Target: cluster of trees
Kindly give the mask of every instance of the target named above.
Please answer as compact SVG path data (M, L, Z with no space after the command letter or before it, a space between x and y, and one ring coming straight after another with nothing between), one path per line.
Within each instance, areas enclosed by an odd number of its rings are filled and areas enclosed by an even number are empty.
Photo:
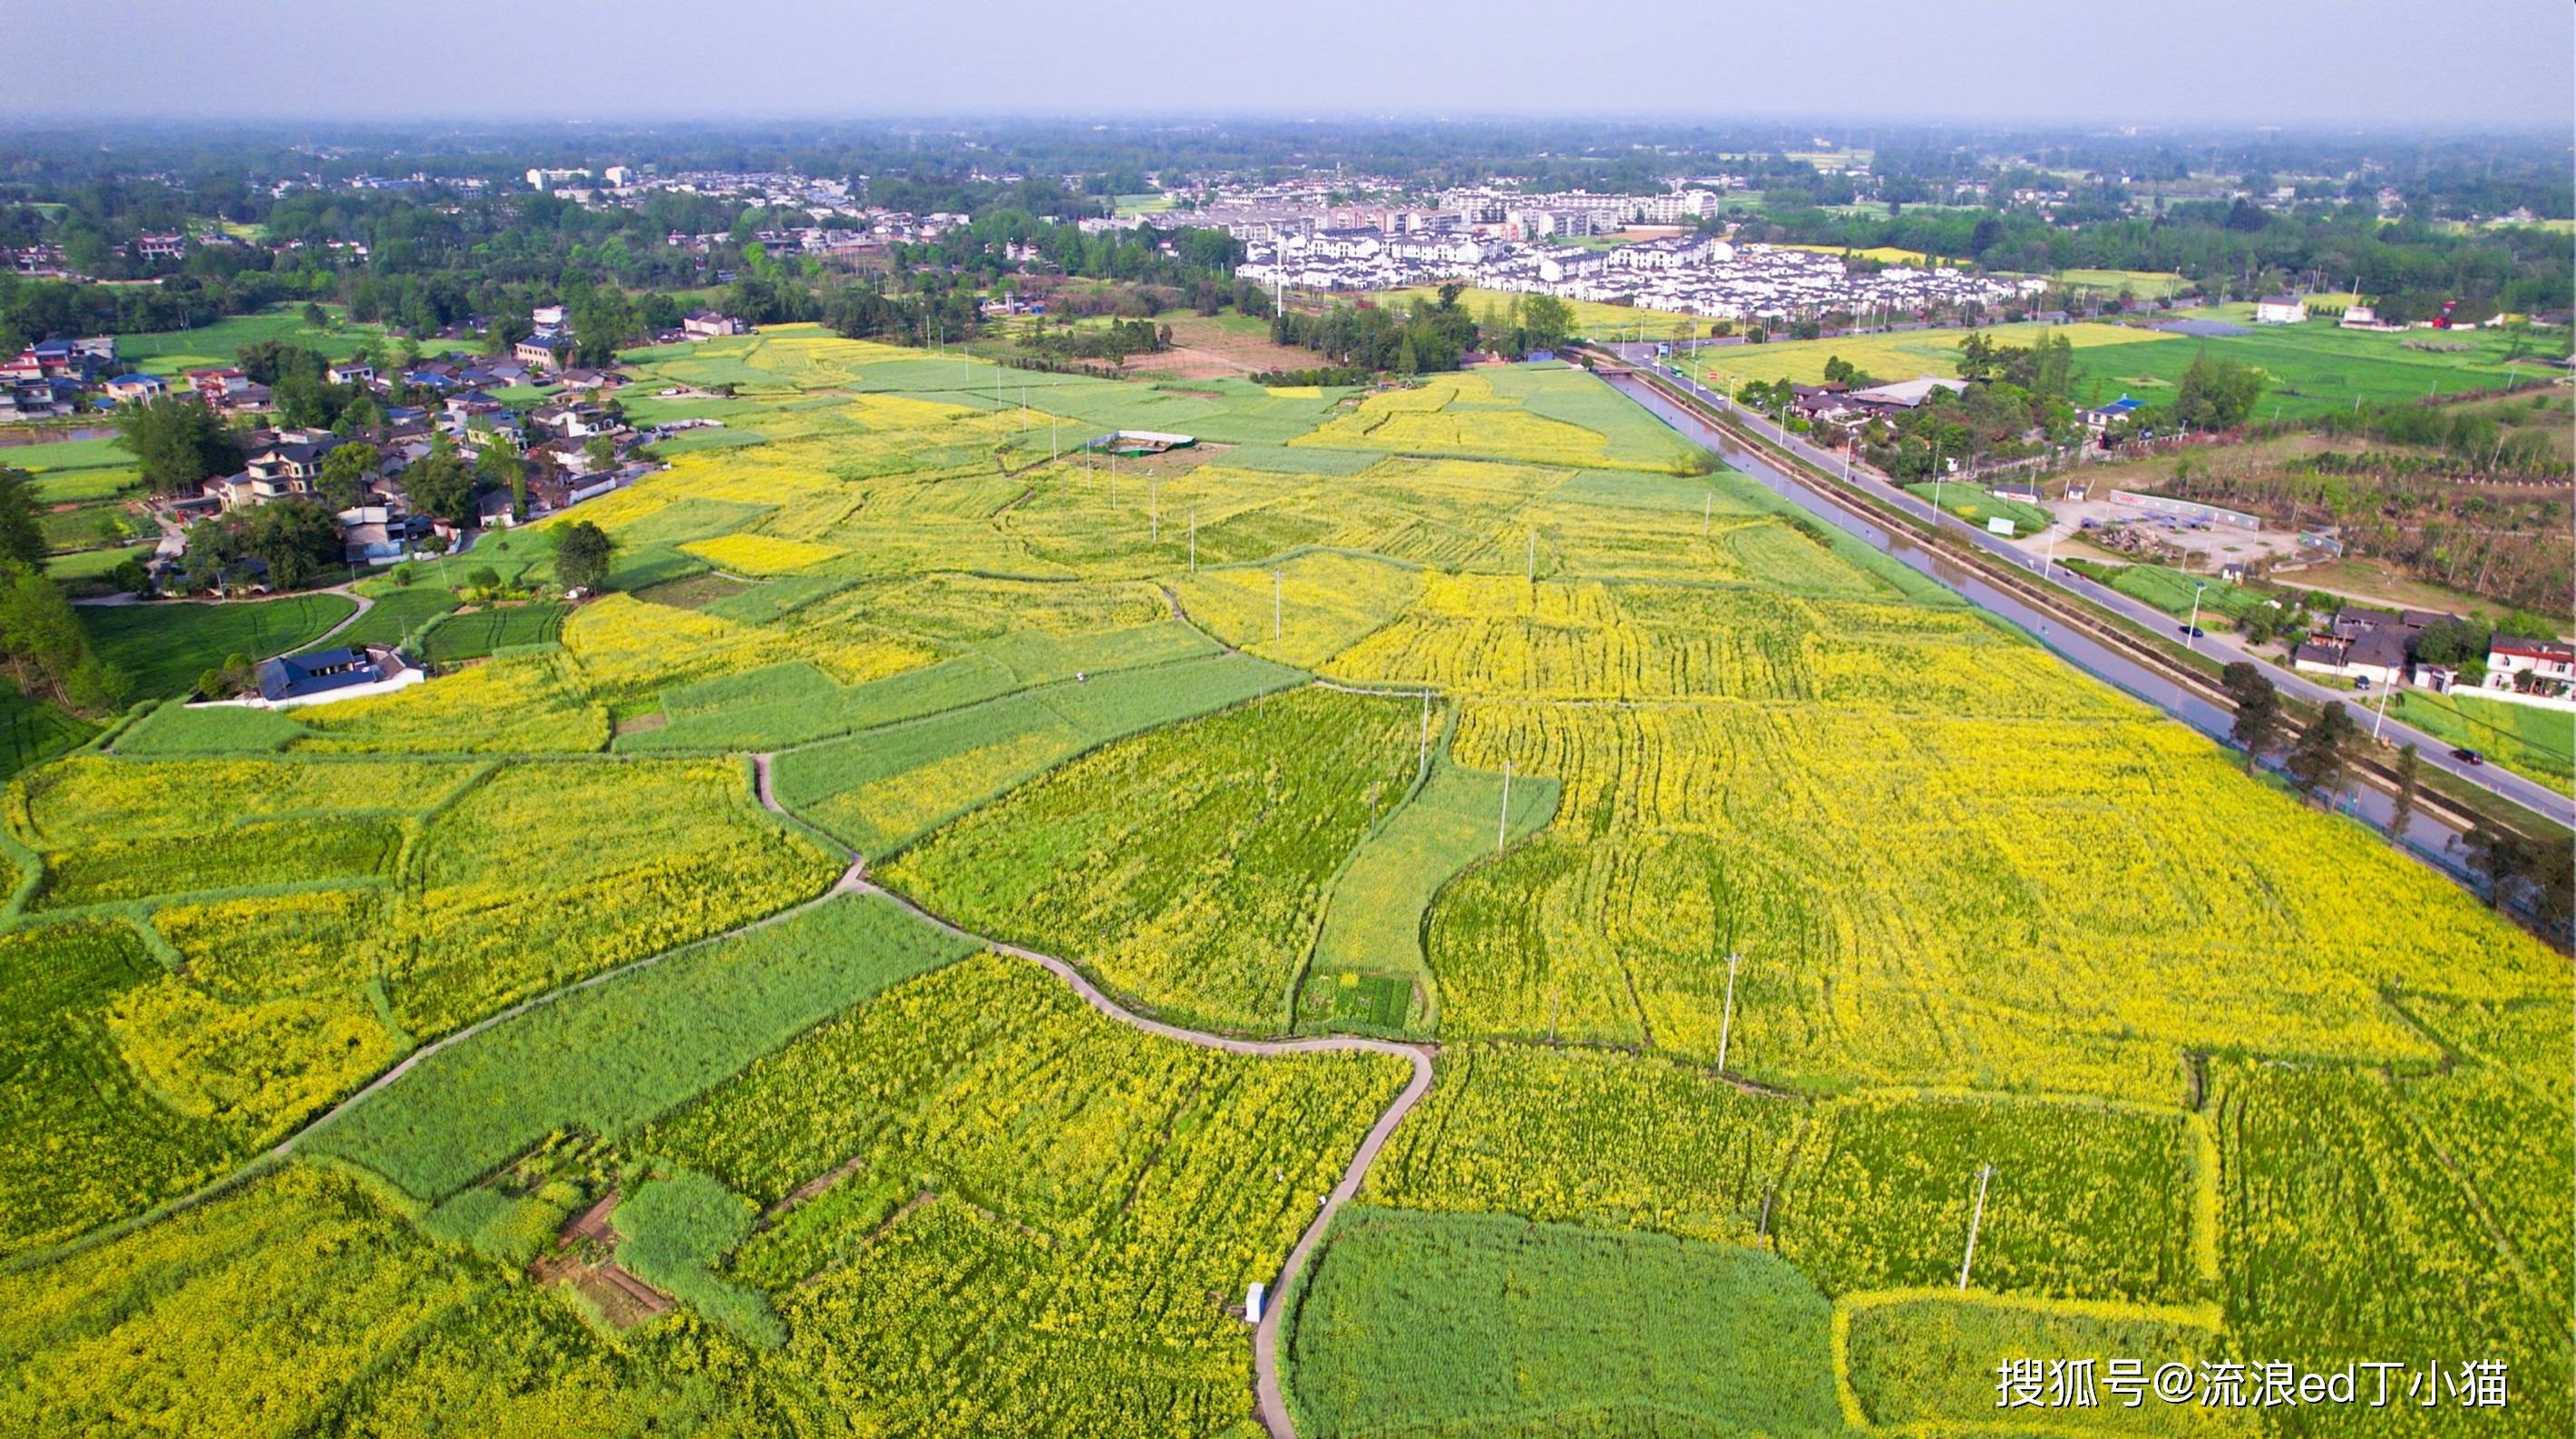
M2404 322L2432 317L2445 301L2459 300L2468 316L2567 308L2576 290L2565 261L2563 237L2537 228L2456 232L2422 222L2382 223L2373 190L2370 197L2276 213L2239 201L2174 203L2146 216L2122 213L2123 192L2103 191L2091 213L2078 201L2049 209L1910 210L1882 218L1784 206L1777 195L1767 196L1766 217L1742 231L1740 238L1835 245L1856 249L1889 246L1975 260L1987 269L2020 272L2097 268L2179 274L2207 295L2239 299L2286 287L2301 274L2331 276L2336 289L2356 282L2384 318Z
M1489 301L1480 322L1460 299L1466 287L1455 282L1442 285L1435 296L1416 296L1402 311L1380 306L1337 305L1319 315L1292 311L1272 316L1272 337L1275 343L1314 350L1336 363L1317 368L1413 374L1455 370L1467 353L1481 347L1516 356L1565 345L1573 327L1573 311L1566 301L1547 295L1515 295L1507 308Z
M2043 336L2028 347L1998 346L1982 333L1972 333L1962 342L1960 375L1972 382L1962 394L1937 388L1921 406L1864 425L1858 438L1869 461L1899 479L1919 479L1984 462L2025 456L2046 445L2071 441L2081 432L2068 393L2072 377L2071 347L2062 336ZM1827 378L1862 389L1879 382L1834 355L1827 361ZM1790 397L1785 385L1772 397L1784 409Z
M201 520L189 527L179 576L187 590L241 588L261 581L278 590L297 588L340 570L345 560L342 533L335 513L323 504L302 498L286 498Z
M2177 383L2175 395L2167 409L2172 423L2197 431L2214 432L2234 429L2248 421L2268 382L2263 371L2243 363L2209 355L2205 350L2196 356Z
M43 506L33 476L25 470L0 465L0 658L23 694L57 701L71 708L95 712L122 703L130 686L125 676L99 656L64 593L44 572L48 547L37 518Z
M2431 448L2478 474L2504 473L2542 479L2565 480L2571 467L2558 457L2553 432L2563 429L2548 395L2533 395L2517 409L2431 405L2422 403L2378 404L2318 418L2313 428L2328 435L2361 437L2384 443Z
M1174 336L1170 325L1157 325L1149 319L1116 319L1104 327L1074 328L1069 325L1036 327L1021 340L1025 347L1044 356L1066 359L1103 359L1119 364L1131 355L1163 352L1171 348Z
M1289 310L1272 318L1272 337L1275 343L1314 350L1343 367L1410 375L1456 370L1477 341L1479 328L1472 314L1457 301L1463 286L1443 285L1437 299L1420 295L1404 310L1375 306L1337 305L1317 316Z
M173 494L191 490L210 477L230 473L242 459L232 436L206 406L189 396L167 395L155 399L118 406L113 418L120 444L136 456L142 481L157 494Z

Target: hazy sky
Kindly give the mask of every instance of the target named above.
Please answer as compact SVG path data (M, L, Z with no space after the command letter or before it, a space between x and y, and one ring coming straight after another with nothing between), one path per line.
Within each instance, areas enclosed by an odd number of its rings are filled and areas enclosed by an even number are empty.
M1823 4L1794 0L1461 0L1418 6L1395 0L939 0L719 4L682 0L88 0L10 6L0 69L0 116L210 115L396 120L418 116L579 118L1221 113L1302 116L1572 112L2293 123L2319 121L2569 128L2576 105L2576 7L2563 0L1888 0Z

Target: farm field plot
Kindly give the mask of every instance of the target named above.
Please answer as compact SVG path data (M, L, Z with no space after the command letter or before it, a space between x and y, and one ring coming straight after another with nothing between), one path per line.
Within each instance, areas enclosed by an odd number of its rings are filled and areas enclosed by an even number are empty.
M560 605L538 604L486 608L447 616L429 629L421 645L428 661L447 664L488 657L503 649L550 644L560 637L565 612Z
M119 335L116 342L121 367L172 377L194 368L236 365L242 346L278 340L316 351L328 360L348 359L363 345L384 346L385 334L379 325L344 321L332 327L318 328L307 325L297 307L280 305L259 313L230 316L191 329ZM425 348L438 349L438 341Z
M427 628L460 604L454 592L433 585L410 588L396 588L373 596L370 608L330 639L330 646L399 645L416 642Z
M2437 1051L2380 1000L2381 987L2431 971L2464 997L2563 994L2564 975L2536 942L2499 926L2442 922L2390 930L2362 921L2307 878L2326 871L2366 873L2439 913L2462 901L2456 890L2356 828L2307 825L2290 799L2241 780L2228 759L2194 736L2132 714L1984 720L1866 717L1813 707L1604 707L1468 703L1454 751L1464 764L1552 776L1565 786L1555 822L1542 835L1454 884L1431 913L1427 943L1448 1033L1643 1041L1706 1058L1718 1047L1727 948L1748 955L1734 1020L1733 1061L1754 1075L1794 1084L1877 1082L2079 1092L2180 1103L2183 1050L2260 1043L2273 1053L2429 1063ZM2051 758L1998 787L1989 762L2044 734ZM2117 934L2119 960L2087 961L2083 936ZM2237 840L2222 852L2204 843L2214 824ZM1935 994L1970 990L1982 1000L1963 1006Z
M837 898L736 938L684 951L656 965L535 1009L424 1059L410 1075L334 1120L310 1141L313 1151L377 1173L422 1202L446 1201L558 1130L575 1129L620 1140L730 1076L788 1039L900 981L960 958L973 947L909 918L887 900L852 896Z
M1785 1173L1808 1107L1797 1099L1744 1091L1699 1066L1606 1050L1452 1042L1442 1052L1438 1084L1423 1105L1408 1117L1370 1177L1366 1197L1375 1204L1440 1211L1497 1211L1539 1220L1658 1231L1681 1237L1750 1244L1764 1231L1766 1205Z
M1332 889L1298 1003L1300 1027L1351 1028L1430 1033L1437 1020L1436 984L1423 957L1420 938L1422 918L1436 892L1463 869L1545 824L1555 809L1557 787L1544 779L1524 779L1508 793L1501 775L1462 769L1437 760L1413 797L1359 850ZM1423 720L1426 731L1446 720L1433 718L1426 703Z
M1936 502L1979 528L1986 528L1992 519L2001 518L2013 524L2015 534L2025 536L2041 533L2053 522L2048 512L2040 506L2024 501L2008 499L1971 485L1937 485L1931 482L1916 482L1905 487L1908 493L1931 502Z
M489 1285L343 1176L292 1165L227 1195L34 1272L0 1274L0 1352L17 1378L0 1396L0 1426L16 1434L48 1436L157 1429L167 1432L283 1435L321 1421L344 1383Z
M1714 389L1720 376L1728 383L1787 380L1803 384L1822 383L1827 359L1839 357L1880 382L1897 382L1925 375L1955 377L1959 346L1970 330L1945 328L1706 348L1696 352ZM2117 346L2123 354L2140 347L2171 343L2182 337L2096 321L2059 325L2031 323L1986 326L1974 331L1999 346L2027 347L2039 338L2064 339L2075 348L2079 367L2084 363L2084 352L2092 347ZM2172 366L2176 375L2188 361L2193 346L2182 344L2182 358Z
M1568 368L1519 366L1497 371L1430 376L1415 387L1372 393L1353 410L1292 441L1290 445L1483 458L1541 464L1613 467L1687 474L1706 465L1675 433L1656 424L1590 374Z
M406 876L405 952L390 965L394 1013L415 1035L435 1035L509 1003L680 943L701 939L821 893L840 867L818 844L754 807L747 774L739 763L640 760L573 765L506 765L438 815L423 831L416 868ZM526 882L542 868L544 884Z
M2497 1240L2480 1199L2490 1189L2523 1213L2543 1185L2564 1205L2563 1177L2511 1163L2466 1177L2440 1161L2437 1135L2410 1121L2386 1074L2347 1068L2294 1069L2236 1062L2214 1067L2215 1114L2224 1153L2221 1243L2228 1332L2243 1350L2315 1365L2318 1356L2411 1345L2431 1352L2472 1351L2503 1362L2523 1380L2510 1391L2534 1432L2557 1432L2576 1420L2571 1404L2564 1302ZM2384 1194L2384 1201L2366 1211L2329 1195Z
M164 698L189 692L205 669L221 667L232 654L246 655L255 661L305 648L355 612L355 603L342 596L316 593L266 600L221 603L171 602L105 607L81 607L77 612L102 658L129 675L138 698Z
M2189 281L2172 273L2126 270L2077 268L2060 271L2053 277L2060 283L2073 288L2115 295L2124 289L2138 299L2151 300L2169 296L2189 287Z
M98 730L95 725L47 702L32 700L13 683L0 682L0 779L60 755L87 741Z
M883 870L887 883L971 929L1025 942L1055 944L1110 985L1170 1015L1190 1016L1228 1028L1283 1028L1296 972L1320 913L1323 885L1414 782L1420 741L1415 705L1307 688L1099 749L925 839Z
M2504 360L2511 342L2502 332L2476 331L2427 340L2428 332L2385 333L2341 330L2329 319L2266 327L2247 334L2199 338L2167 337L2151 341L2078 348L2074 356L2076 394L2089 397L2091 384L2112 395L2122 390L2147 401L2168 395L2194 357L2202 353L2255 366L2270 378L2256 409L2259 418L2296 418L2350 410L2356 398L2372 403L2402 403L2427 397L2503 388L2513 377Z
M1574 335L1597 340L1637 339L1642 325L1644 339L1666 341L1710 334L1713 321L1669 312L1576 299L1564 301L1572 311ZM1482 320L1489 306L1499 315L1507 315L1518 294L1468 286L1463 289L1459 300ZM1379 293L1372 297L1382 306L1409 306L1416 297L1438 301L1438 287L1424 286Z
M2196 604L2203 613L2238 619L2265 603L2266 597L2257 590L2220 579L2190 574L2168 566L2152 564L2115 564L2079 559L2064 561L2071 568L2177 617L2189 618Z
M1461 1434L1502 1435L1706 1433L1826 1435L1844 1433L1824 1341L1832 1317L1826 1300L1788 1264L1749 1249L1644 1234L1622 1234L1487 1215L1430 1214L1363 1208L1343 1215L1296 1304L1289 1347L1302 1432L1328 1436Z
M980 803L1086 750L1122 736L1206 713L1297 683L1296 673L1243 656L1223 656L1131 670L1027 692L789 752L778 759L775 775L779 800L866 855L882 857Z
M2065 1373L2060 1366L2090 1362L2098 1386L2114 1360L2137 1364L2140 1376L2151 1376L2165 1363L2180 1363L2197 1374L2204 1363L2225 1362L2213 1312L2128 1306L2009 1302L1934 1290L1879 1296L1848 1308L1849 1380L1864 1415L1883 1430L1922 1424L1935 1433L1954 1425L1964 1433L1995 1419L2000 1401L1996 1375L2008 1361L2037 1361L2041 1367L2039 1398L2020 1411L2043 1413L2049 1372ZM2109 1389L2096 1389L2097 1402L2078 1433L2147 1436L2226 1436L2264 1433L2254 1411L2147 1400L2134 1409Z
M1975 714L2108 713L2108 696L2066 686L2046 654L1961 609L1935 609L1718 586L1541 579L1471 574L1432 577L1420 601L1320 667L1334 678L1381 685L1430 687L1474 697L1532 696L1554 701L1729 699ZM1834 558L1821 550L1813 557L1821 568Z
M2576 794L2576 724L2566 712L2481 699L2463 690L2440 696L2418 688L2401 689L2389 707L2390 715L2451 744L2480 751L2497 764L2545 781L2565 793Z
M236 1157L231 1137L213 1123L183 1116L158 1105L122 1062L106 1021L114 1006L162 972L138 932L125 922L112 920L47 926L0 937L0 1036L10 1058L5 1106L15 1137L0 1152L0 1255L69 1238L103 1221L135 1213L215 1176Z
M2215 1145L2185 1114L1896 1093L1855 1095L1826 1104L1803 1142L1774 1220L1779 1251L1809 1272L1828 1293L1936 1286L1957 1274L1982 1167L1992 1165L1971 1282L1982 1291L2179 1305L2199 1298L2205 1280L2195 1257L2195 1230L2215 1212Z

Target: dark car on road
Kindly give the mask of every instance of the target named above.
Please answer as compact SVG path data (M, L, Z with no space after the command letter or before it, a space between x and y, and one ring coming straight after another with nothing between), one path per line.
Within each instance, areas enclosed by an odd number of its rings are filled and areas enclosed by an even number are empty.
M2463 747L2455 749L2451 752L2453 758L2469 765L2482 765L2485 761L2483 754L2473 749Z
M2189 624L2177 625L2177 631L2192 639L2207 637L2204 629Z

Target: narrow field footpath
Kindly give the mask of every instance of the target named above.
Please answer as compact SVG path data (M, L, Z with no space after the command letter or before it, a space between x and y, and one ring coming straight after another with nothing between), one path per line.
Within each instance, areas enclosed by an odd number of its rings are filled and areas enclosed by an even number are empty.
M1245 1056L1274 1056L1322 1052L1369 1052L1404 1058L1413 1070L1407 1084L1362 1140L1336 1186L1322 1198L1316 1214L1292 1248L1268 1294L1254 1337L1257 1407L1262 1424L1272 1439L1295 1439L1296 1432L1284 1400L1277 1353L1283 1301L1339 1209L1356 1195L1369 1169L1399 1124L1430 1088L1437 1047L1350 1036L1254 1040L1187 1029L1141 1015L1120 1005L1064 958L976 934L865 878L864 858L833 842L851 861L842 883L834 888L877 896L944 932L1037 965L1058 977L1104 1017L1151 1035L1183 1044ZM777 802L771 789L771 754L753 755L758 802L787 821L820 833Z

